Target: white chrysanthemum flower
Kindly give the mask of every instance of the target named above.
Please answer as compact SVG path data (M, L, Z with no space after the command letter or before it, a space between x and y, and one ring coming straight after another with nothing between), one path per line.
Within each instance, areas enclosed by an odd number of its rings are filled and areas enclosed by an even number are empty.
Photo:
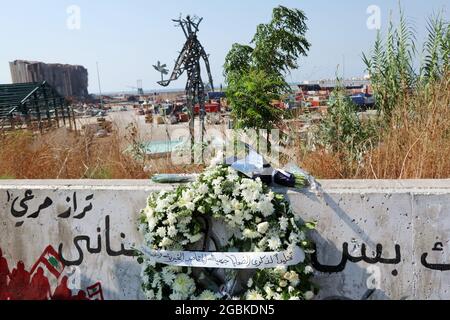
M215 186L220 186L223 181L224 181L224 177L220 176L218 177L212 181L212 185Z
M161 279L159 275L158 274L154 274L153 276L153 280L151 286L154 288L160 287L160 283Z
M182 195L179 201L179 205L180 207L184 207L189 210L192 211L196 210L195 209L195 202L194 204L195 192L192 190L183 190Z
M198 193L202 195L205 195L209 193L209 189L207 185L203 183L201 184L200 184L197 190Z
M314 294L312 291L307 291L304 295L304 297L306 300L310 300L314 298L315 295Z
M245 189L243 190L242 190L241 194L243 198L247 203L251 203L256 201L259 197L259 193L255 190L249 189Z
M265 248L266 246L266 244L268 240L265 236L264 238L263 238L258 242L258 246L262 248Z
M279 286L282 288L284 288L288 286L288 282L286 280L282 280L279 282Z
M162 300L162 287L160 287L157 292L156 297L157 300Z
M162 227L160 227L156 230L156 234L160 237L165 237L166 235L166 228Z
M150 217L152 218L148 218L147 221L150 233L151 232L154 230L158 223L158 220L154 217Z
M205 290L198 296L197 300L206 301L216 300L220 297L217 294L212 292L213 291Z
M182 274L177 275L173 283L172 287L173 291L181 294L186 297L194 293L196 288L194 280L186 274L182 273Z
M263 200L261 200L258 204L258 209L263 215L265 217L271 216L274 212L274 207L271 201L272 200L265 199Z
M288 269L284 266L278 266L274 268L273 272L278 275L281 276L285 274L287 270Z
M247 283L247 287L250 288L253 286L253 280L254 279L250 278Z
M173 293L169 295L169 299L173 301L178 301L185 300L183 295L182 294L177 292L173 292Z
M264 286L264 291L266 294L266 298L270 300L271 299L273 298L275 293L269 284L268 284Z
M285 217L281 217L279 220L280 230L282 231L286 231L289 225L289 219Z
M259 233L264 234L268 231L269 227L269 223L268 222L264 222L259 224L258 223L257 229Z
M156 262L152 260L150 260L144 259L143 268L154 267L156 266Z
M171 268L166 267L162 269L161 276L162 280L165 284L169 286L172 285L173 282L176 276L175 275L170 269Z
M291 232L291 234L289 236L289 242L295 244L299 243L299 237L297 233L295 232Z
M213 188L214 194L218 196L222 195L222 188L219 184L218 186L214 186Z
M192 221L192 216L186 216L179 220L179 221L178 225L177 223L178 229L181 229L187 225Z
M294 218L290 218L290 222L292 226L296 229L298 229L297 223L296 222Z
M170 226L167 230L167 235L172 238L176 236L178 232L178 231L175 226L171 225L173 226Z
M155 299L155 295L154 290L146 290L145 289L144 294L147 300L153 300Z
M264 300L264 298L261 293L260 293L256 290L252 290L248 292L247 291L246 298L248 300Z
M227 176L227 180L231 182L235 182L238 181L239 177L237 174L228 174Z
M273 300L282 300L282 295L278 293L275 293L273 297ZM276 290L280 289L282 288L279 288Z
M164 237L161 241L160 246L163 247L167 247L172 245L173 244L173 240L169 239L171 238Z
M153 243L154 237L153 233L149 233L151 232L147 233L146 233L144 237L144 240L147 245L149 245Z
M249 212L248 211L244 211L243 216L243 218L247 221L249 221L253 219L253 215Z
M294 285L294 287L298 285L299 281L299 276L295 271L291 271L289 276L287 280L289 280L292 285L293 287Z
M243 228L245 228L244 225L244 216L242 212L240 211L235 211L233 216L232 214L225 216L229 219L229 223L231 227L235 227L239 226Z
M158 212L162 212L166 211L167 207L166 209L165 203L161 200L158 200L156 203L155 211Z
M174 273L178 273L182 272L182 267L178 266L169 266L165 268L167 269L167 270L172 272Z
M246 238L251 239L255 239L259 237L261 235L256 231L254 231L249 229L245 229L243 232L243 236Z
M268 241L268 246L271 250L275 251L279 249L282 244L280 238L276 236L272 236Z
M154 212L153 208L152 208L149 206L148 206L144 209L144 213L147 219L149 219L153 217L154 216Z
M301 299L297 296L292 296L288 299L291 300L299 300Z
M307 274L311 274L315 271L314 270L311 266L306 266L304 270L304 273Z
M233 211L231 201L228 199L222 199L222 209L225 214L229 214L230 213Z
M166 218L170 225L175 225L177 221L177 219L176 214L172 212L168 212Z
M193 211L195 210L195 203L193 202L189 202L185 203L185 206L188 210Z
M243 209L243 205L240 201L236 199L232 199L231 202L232 209L235 211L241 211Z

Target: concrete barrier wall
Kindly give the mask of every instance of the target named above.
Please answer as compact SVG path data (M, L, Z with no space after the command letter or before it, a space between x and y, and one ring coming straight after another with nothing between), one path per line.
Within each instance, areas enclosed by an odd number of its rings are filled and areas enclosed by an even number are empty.
M306 190L300 191L276 189L288 196L297 214L304 220L318 220L318 229L312 235L318 246L314 261L316 281L321 288L320 299L333 297L360 299L371 289L376 289L370 299L450 299L450 277L450 218L450 180L392 181L338 181L321 181L325 193L320 196ZM140 267L131 256L131 249L142 242L136 226L136 219L150 192L172 188L168 185L157 185L147 181L5 181L0 182L0 248L2 252L0 259L0 300L2 281L8 275L10 287L14 294L36 298L46 294L45 283L48 278L51 293L63 298L77 295L81 299L143 299L140 289ZM26 290L20 290L28 280L33 284Z

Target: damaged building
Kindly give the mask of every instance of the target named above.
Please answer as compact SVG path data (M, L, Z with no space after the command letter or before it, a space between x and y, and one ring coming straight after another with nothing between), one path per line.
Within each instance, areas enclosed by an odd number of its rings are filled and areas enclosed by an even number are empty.
M82 66L62 64L48 64L40 62L17 60L10 63L11 76L13 84L24 83L36 83L45 81L57 90L59 94L65 97L73 97L82 99L88 97L88 70Z

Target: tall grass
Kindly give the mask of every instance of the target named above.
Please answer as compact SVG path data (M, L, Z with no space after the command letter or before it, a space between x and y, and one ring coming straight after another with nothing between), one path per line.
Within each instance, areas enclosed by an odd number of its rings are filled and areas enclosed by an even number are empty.
M319 138L314 151L304 149L299 163L319 178L407 179L414 178L450 178L450 71L449 67L450 55L450 27L441 14L428 19L428 34L420 55L416 45L417 41L414 31L409 25L400 10L400 20L397 27L391 21L384 41L379 33L371 54L362 56L370 74L379 116L376 122L362 123L356 120L355 113L347 101L343 100L330 106L330 113L321 124L318 136L326 136L325 143ZM422 61L417 72L413 66L418 57Z
M197 172L202 169L195 166L181 166L173 165L169 158L141 160L134 157L124 151L129 144L135 137L119 135L118 131L114 131L108 138L95 138L93 134L87 132L83 135L76 134L66 129L62 128L43 134L34 134L24 131L18 131L0 135L0 176L4 179L8 178L23 179L146 179L157 173L180 173Z
M366 65L370 75L375 96L379 110L383 115L388 122L393 111L398 105L403 103L408 93L416 84L416 76L413 67L414 62L413 59L417 52L415 44L416 40L415 34L413 30L407 22L402 11L400 9L400 21L397 27L390 21L385 41L382 40L381 34L379 31L371 57L363 53L363 60Z
M340 162L344 165L342 174L344 177L355 175L366 151L372 144L375 139L374 131L376 125L370 120L363 121L358 115L358 106L353 103L346 93L342 84L338 81L338 88L331 94L328 111L322 121L316 128L314 134L316 137L316 143L326 151L336 155Z
M405 103L394 109L392 119L388 130L380 130L380 137L381 143L365 155L365 162L360 177L380 179L443 178L450 178L450 78L448 73L443 78L432 83L427 89L419 90L407 97Z

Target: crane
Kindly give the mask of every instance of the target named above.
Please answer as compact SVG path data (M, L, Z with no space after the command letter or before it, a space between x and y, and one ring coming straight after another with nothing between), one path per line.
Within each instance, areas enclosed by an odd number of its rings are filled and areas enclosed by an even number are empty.
M144 95L143 85L142 84L142 80L137 80L137 86L128 86L126 87L131 88L137 90L137 94L140 95Z

